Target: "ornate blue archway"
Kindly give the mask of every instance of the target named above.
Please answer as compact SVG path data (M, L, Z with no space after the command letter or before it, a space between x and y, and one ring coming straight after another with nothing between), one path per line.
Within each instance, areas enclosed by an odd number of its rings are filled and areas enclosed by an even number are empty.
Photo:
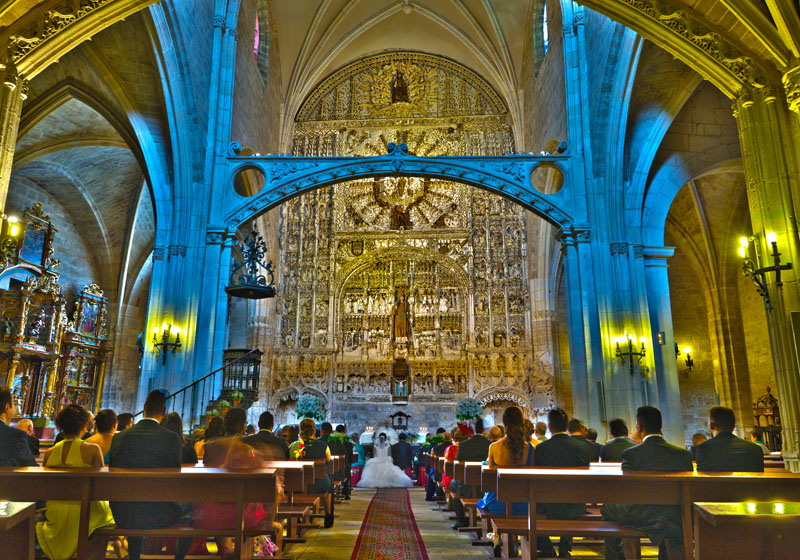
M505 156L459 156L419 157L409 153L406 144L389 143L387 155L367 157L296 157L288 155L241 156L238 144L233 143L230 148L227 160L229 189L225 196L226 206L221 221L229 232L261 214L305 192L347 181L371 177L392 176L408 176L432 178L453 181L477 187L512 200L563 230L573 224L569 167L570 159L568 155L548 155L516 154ZM532 186L531 178L534 168L543 164L558 168L565 177L563 188L554 194L543 194ZM237 173L248 168L256 168L265 175L264 187L255 196L244 198L233 191L233 182Z

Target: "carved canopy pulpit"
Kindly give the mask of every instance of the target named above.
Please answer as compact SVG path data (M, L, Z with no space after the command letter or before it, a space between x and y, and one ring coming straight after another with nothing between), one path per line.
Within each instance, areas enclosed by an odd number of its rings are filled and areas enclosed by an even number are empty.
M78 297L72 323L69 324L62 337L58 392L58 410L69 404L76 403L96 412L99 410L105 373L110 351L110 346L106 330L106 320L108 300L103 296L103 292L95 282L84 288Z
M408 421L411 416L402 412L403 411L399 411L389 416L391 418L392 428L399 432L404 432L408 430Z

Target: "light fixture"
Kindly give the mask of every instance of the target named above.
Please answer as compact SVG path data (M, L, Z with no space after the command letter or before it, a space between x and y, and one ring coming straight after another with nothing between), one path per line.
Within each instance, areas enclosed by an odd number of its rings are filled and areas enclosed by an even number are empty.
M640 347L637 349L635 348L636 340L636 336L632 334L616 338L616 358L620 360L621 364L624 365L627 359L629 367L629 374L634 377L634 357L637 358L636 363L639 367L640 376L645 377L645 370L640 365L642 360L646 354L646 344L647 340L644 336L639 338ZM627 343L627 351L623 350Z
M153 327L153 344L157 354L160 354L162 359L162 365L166 365L167 355L170 350L172 354L175 354L176 350L181 348L180 333L180 328L164 323L161 328Z
M412 5L410 0L404 0L402 4L402 12L406 15L410 15L413 11L413 5Z
M758 257L757 248L753 249L756 251L756 260L750 259L750 241L755 239L744 237L740 238L740 243L739 254L743 261L743 274L750 277L756 286L757 293L764 298L765 308L768 313L772 308L766 281L766 273L771 272L775 272L775 286L780 289L782 286L781 271L786 270L791 270L793 267L792 263L781 264L780 255L777 245L777 235L773 232L768 232L766 236L766 240L772 252L770 254L774 264L770 266L757 268L758 264Z
M686 366L685 375L688 376L692 369L694 364L691 354L692 350L689 346L682 348L682 352L685 357L684 362ZM681 356L681 351L678 350L678 344L676 341L675 345L675 349L676 357Z

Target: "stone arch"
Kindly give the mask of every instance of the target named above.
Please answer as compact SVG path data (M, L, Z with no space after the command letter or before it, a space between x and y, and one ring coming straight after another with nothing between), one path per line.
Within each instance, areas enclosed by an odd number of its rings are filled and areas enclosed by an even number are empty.
M502 388L493 387L477 394L473 397L484 407L491 403L500 401L511 402L527 410L531 409L531 401L530 396L525 394L518 390L513 388L502 389Z
M267 178L264 188L257 195L235 205L227 214L224 220L230 232L263 213L303 193L350 180L388 176L422 177L447 180L473 186L513 201L557 227L565 229L574 221L566 209L569 196L568 156L533 156L523 155L484 157L470 156L418 157L408 153L407 145L390 143L387 155L367 157L296 158L279 156L246 157L229 157L229 201L238 202L232 197L235 174L248 167L259 168ZM543 195L530 186L530 175L534 167L543 160L559 168L566 178L565 186L555 195Z
M713 84L729 98L735 98L744 86L763 87L769 81L777 82L779 78L774 70L760 65L762 61L754 60L739 48L735 41L729 40L725 34L708 28L703 22L688 15L687 11L671 7L668 3L651 0L638 1L628 0L579 0L578 3L626 26L673 55Z

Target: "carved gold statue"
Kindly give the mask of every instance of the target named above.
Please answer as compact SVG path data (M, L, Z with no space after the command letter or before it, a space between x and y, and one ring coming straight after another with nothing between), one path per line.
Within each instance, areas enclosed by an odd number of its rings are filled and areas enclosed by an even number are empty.
M392 332L393 340L407 338L410 332L411 322L410 306L406 299L405 293L401 291L398 295L398 303L392 307L391 318L392 316Z

